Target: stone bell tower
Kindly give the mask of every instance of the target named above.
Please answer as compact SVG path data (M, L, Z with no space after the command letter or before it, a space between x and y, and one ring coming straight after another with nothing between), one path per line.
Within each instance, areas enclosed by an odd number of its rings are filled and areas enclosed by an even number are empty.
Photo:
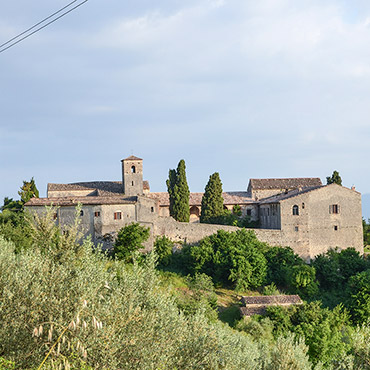
M130 196L143 195L143 160L135 156L131 156L127 158L122 160L121 159L122 165L122 177L123 191L126 196Z

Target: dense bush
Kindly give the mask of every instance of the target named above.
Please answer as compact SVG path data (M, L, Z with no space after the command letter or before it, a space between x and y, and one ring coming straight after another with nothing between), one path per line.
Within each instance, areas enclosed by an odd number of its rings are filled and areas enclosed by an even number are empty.
M265 281L266 273L266 261L263 252L268 246L257 239L253 231L248 231L243 229L235 232L228 232L220 230L216 233L201 240L198 245L188 247L184 254L189 262L194 273L199 272L205 273L213 278L215 283L229 284L232 283L237 290L260 287Z
M144 247L143 246L143 243L149 239L150 233L149 228L143 226L138 223L132 223L122 228L118 233L117 238L114 245L114 255L116 259L122 260L126 262L132 262L133 253Z
M172 261L172 256L173 252L174 244L170 239L165 236L161 236L163 237L157 237L154 243L154 250L157 256L157 260L159 267L164 267L169 265Z
M289 279L290 271L293 266L300 266L304 265L304 261L289 247L282 247L274 246L267 249L265 253L265 257L267 261L267 283L275 283L278 287L283 288L287 288L289 285Z
M276 338L290 332L304 339L309 348L308 353L311 360L314 364L321 362L325 367L329 367L335 363L338 359L344 358L349 350L349 345L350 325L348 313L342 306L338 306L333 310L322 308L320 302L313 302L287 308L275 306L267 308L267 317L273 325L273 333Z
M312 263L316 270L316 274L321 287L325 289L341 289L343 285L347 283L350 277L365 270L370 267L369 263L353 248L349 248L341 251L336 250L330 250L323 254L318 255Z
M369 322L370 318L370 270L366 270L351 277L349 280L347 288L347 299L346 303L348 308L350 311L352 320L356 323L360 324L364 322Z

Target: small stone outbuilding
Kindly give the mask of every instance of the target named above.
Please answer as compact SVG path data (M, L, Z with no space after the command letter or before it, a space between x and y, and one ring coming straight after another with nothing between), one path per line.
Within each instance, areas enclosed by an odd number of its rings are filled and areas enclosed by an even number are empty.
M278 306L287 307L293 305L298 305L304 303L298 295L273 295L271 296L243 296L241 300L243 306L240 308L240 312L243 317L250 317L254 315L265 315L267 307L274 306Z

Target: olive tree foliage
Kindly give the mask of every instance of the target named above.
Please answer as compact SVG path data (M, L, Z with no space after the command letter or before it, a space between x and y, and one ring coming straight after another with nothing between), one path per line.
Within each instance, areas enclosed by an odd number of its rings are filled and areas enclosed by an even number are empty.
M7 364L15 363L15 368L24 369L39 368L102 369L191 369L256 369L277 368L274 364L300 362L302 369L310 368L308 361L302 354L306 349L288 340L284 342L284 353L280 350L281 344L267 348L263 343L257 344L245 336L220 323L210 323L200 310L187 316L178 310L173 298L163 291L158 290L159 282L154 262L155 257L150 254L143 265L134 264L129 266L121 261L107 259L103 254L95 253L90 240L84 240L78 249L76 241L69 236L61 243L58 238L63 238L62 230L56 233L55 225L49 225L40 217L41 225L32 225L34 246L33 250L23 250L16 254L14 244L0 237L0 346L1 362Z
M222 191L222 185L219 173L216 172L211 175L207 184L202 199L201 204L201 208L200 223L218 223L218 220L224 215Z
M339 184L337 185L342 185L342 180L340 176L338 171L334 170L331 176L326 177L327 183L328 185L334 183Z
M186 176L186 167L185 162L182 158L178 164L177 170L171 169L169 171L169 177L166 182L169 195L170 207L169 206L170 214L175 220L182 222L189 222L190 216L189 200L190 194Z

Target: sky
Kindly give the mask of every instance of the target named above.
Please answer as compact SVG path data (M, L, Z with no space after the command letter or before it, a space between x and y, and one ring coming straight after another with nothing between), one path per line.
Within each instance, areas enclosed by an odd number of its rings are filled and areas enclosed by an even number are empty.
M34 177L41 196L46 196L47 183L66 183L84 181L121 179L121 160L133 154L144 159L144 179L149 180L151 191L166 191L165 182L170 168L175 168L181 158L186 161L188 182L192 192L203 191L210 175L219 171L225 191L245 190L250 178L319 177L324 181L335 170L339 171L345 187L355 186L362 194L370 194L370 173L366 164L370 151L370 2L359 0L156 0L90 0L75 11L0 55L0 200L6 196L17 198L22 181ZM68 0L14 1L2 3L0 15L0 45L67 4Z

